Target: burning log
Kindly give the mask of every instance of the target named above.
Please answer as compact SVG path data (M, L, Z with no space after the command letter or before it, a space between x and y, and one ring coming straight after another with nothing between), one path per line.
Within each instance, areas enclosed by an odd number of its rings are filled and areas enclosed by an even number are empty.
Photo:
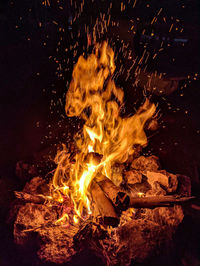
M43 204L45 203L46 199L43 195L34 195L24 192L19 192L15 191L14 193L16 197L17 198L28 203Z
M112 202L116 208L117 209L122 210L126 210L129 202L129 196L123 191L119 188L108 178L102 175L97 176L98 182L99 185L106 195Z
M168 207L172 206L176 204L177 205L183 204L195 199L195 197L185 197L167 196L153 196L149 197L141 197L143 198L135 197L130 197L129 208L150 208L150 209L158 207Z
M111 202L110 199L108 199L101 188L99 184L94 181L93 181L91 185L91 193L95 206L98 210L100 214L103 219L103 223L106 225L111 225L114 227L116 227L119 223L119 219Z

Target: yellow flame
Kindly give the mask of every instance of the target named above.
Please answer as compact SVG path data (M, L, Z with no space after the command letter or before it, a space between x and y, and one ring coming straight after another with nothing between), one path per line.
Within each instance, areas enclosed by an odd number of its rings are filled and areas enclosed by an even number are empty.
M82 133L76 136L76 144L79 151L76 155L74 164L69 163L69 154L64 146L62 151L57 154L56 161L58 165L54 175L52 183L53 187L52 194L54 198L59 201L67 195L73 200L75 212L78 216L86 219L91 213L91 205L90 207L91 198L89 190L91 182L99 171L111 179L111 167L116 162L124 163L135 150L135 145L139 145L143 146L147 144L147 138L144 129L146 121L152 117L156 109L154 104L151 104L147 98L145 102L133 116L126 118L120 117L120 109L123 102L124 93L122 89L117 87L112 77L115 71L114 54L113 50L108 45L106 41L101 45L97 45L95 52L86 59L83 56L79 57L78 61L74 68L69 89L66 96L66 104L65 108L67 116L71 117L76 116L81 116L85 121L83 128ZM96 161L91 157L88 163L87 156L91 152L100 154L102 157L101 161ZM77 221L77 215L74 221Z
M60 224L61 225L67 222L68 220L69 222L69 218L68 214L64 214L61 218L56 221L55 220L55 225L59 225Z
M138 197L145 197L145 194L143 192L139 192L137 193Z
M132 216L132 215L136 213L135 209L133 208L129 208L129 210L128 210L130 215Z
M75 224L77 224L79 220L77 216L75 214L73 218Z

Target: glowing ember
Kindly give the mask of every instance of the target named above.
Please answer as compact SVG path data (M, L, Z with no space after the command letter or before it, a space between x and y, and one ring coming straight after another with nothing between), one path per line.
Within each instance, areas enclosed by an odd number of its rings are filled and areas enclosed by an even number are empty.
M75 157L75 162L73 165L69 159L70 152L64 147L62 151L57 154L56 161L58 165L52 181L52 197L59 202L63 202L64 198L68 197L72 200L76 214L73 219L76 224L78 221L78 217L85 220L92 213L90 187L92 181L98 172L111 179L111 167L115 162L124 163L135 151L134 145L139 145L143 146L147 144L147 138L144 129L146 121L152 117L155 112L155 105L150 103L147 99L134 116L123 118L120 115L120 109L123 103L124 92L116 86L112 77L115 71L114 54L113 50L108 45L106 41L101 45L97 45L95 52L86 59L82 56L79 59L73 70L72 80L66 96L66 113L68 117L80 116L85 122L81 133L76 134L76 144L79 150ZM101 160L95 157L95 152L101 156ZM60 221L66 220L68 216L66 214ZM117 180L112 180L115 184Z

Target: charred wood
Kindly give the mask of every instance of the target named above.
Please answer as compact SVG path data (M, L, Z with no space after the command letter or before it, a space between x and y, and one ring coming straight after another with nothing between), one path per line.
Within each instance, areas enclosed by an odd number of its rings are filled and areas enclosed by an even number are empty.
M17 198L23 201L29 203L27 202L31 203L40 204L44 204L46 200L44 196L42 195L34 195L24 192L19 192L15 191L14 193L16 197Z
M114 227L118 225L119 223L119 219L111 202L109 198L107 198L100 186L94 180L91 185L91 194L94 202L95 208L97 208L103 220L103 223L106 225L111 225Z
M98 183L105 194L112 202L117 209L121 210L125 210L127 205L129 202L129 196L112 182L110 179L102 175L97 177Z

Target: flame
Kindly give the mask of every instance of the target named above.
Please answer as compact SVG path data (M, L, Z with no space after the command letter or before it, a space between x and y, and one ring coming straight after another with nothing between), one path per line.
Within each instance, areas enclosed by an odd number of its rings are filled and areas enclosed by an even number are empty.
M141 197L145 197L145 194L143 192L139 192L137 193L138 197L143 198Z
M112 77L115 71L114 54L113 50L108 45L106 41L101 45L97 45L94 53L89 55L87 59L80 55L77 63L74 68L69 89L66 95L66 104L65 108L67 116L71 117L76 116L80 116L85 122L81 134L76 134L76 144L79 151L76 155L74 164L70 163L69 157L69 153L64 146L62 151L56 156L56 161L58 165L53 178L52 185L52 195L58 202L62 202L65 196L70 197L73 202L75 211L74 222L78 222L77 216L83 219L87 219L92 212L91 207L90 184L99 171L111 179L111 167L116 162L124 163L135 150L134 146L139 144L143 146L147 144L147 138L144 129L146 121L152 117L156 110L155 105L150 103L147 98L145 102L139 109L134 116L123 118L120 115L120 109L123 103L124 93L122 89L117 87ZM100 160L90 155L96 153L102 156Z
M65 213L62 217L55 222L55 225L60 224L65 224L67 220L68 222L69 218L69 217L67 213Z

